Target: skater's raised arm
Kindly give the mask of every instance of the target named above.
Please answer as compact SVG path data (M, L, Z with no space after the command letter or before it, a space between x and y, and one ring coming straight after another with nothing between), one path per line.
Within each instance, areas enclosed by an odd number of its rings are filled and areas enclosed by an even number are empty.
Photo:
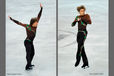
M9 16L8 16L10 20L11 20L15 23L22 26L26 27L27 25L28 24L24 24L14 19Z
M43 10L42 4L40 4L40 9L41 7L39 14L38 12L37 21L38 23L42 14L42 10Z
M91 24L91 22L92 24L91 19L90 17L87 13L86 16L81 18L81 20L87 23L87 24Z

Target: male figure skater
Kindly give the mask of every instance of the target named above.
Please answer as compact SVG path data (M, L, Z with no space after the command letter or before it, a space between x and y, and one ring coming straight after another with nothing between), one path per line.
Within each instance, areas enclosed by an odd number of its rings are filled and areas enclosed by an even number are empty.
M85 12L86 8L82 5L82 6L77 7L77 11L78 11L80 15L76 16L76 17L72 24L72 27L75 26L75 25L78 21L78 29L77 38L78 48L76 56L76 60L77 60L75 64L75 68L76 67L79 65L81 57L82 57L83 63L83 64L82 68L86 69L84 68L89 67L88 61L85 51L84 47L84 43L88 33L86 28L87 26L87 24L91 24L91 20L89 14L85 14Z
M34 52L34 48L33 41L36 35L36 32L37 26L41 16L43 7L42 8L42 4L40 4L40 8L41 8L39 13L37 17L33 18L31 18L30 23L31 24L25 24L18 21L9 16L8 16L10 20L11 20L17 24L22 26L25 27L27 36L24 42L24 43L26 50L26 57L27 63L25 69L26 70L31 70L34 65L31 64L32 61L35 53Z

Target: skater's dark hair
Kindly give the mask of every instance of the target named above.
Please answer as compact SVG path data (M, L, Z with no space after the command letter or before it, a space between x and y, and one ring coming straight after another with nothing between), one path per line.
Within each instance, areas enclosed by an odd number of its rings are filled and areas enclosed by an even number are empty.
M33 23L37 21L37 20L36 16L35 18L31 18L30 23L31 27Z
M80 12L81 9L87 10L86 9L84 5L79 6L77 7L77 11Z

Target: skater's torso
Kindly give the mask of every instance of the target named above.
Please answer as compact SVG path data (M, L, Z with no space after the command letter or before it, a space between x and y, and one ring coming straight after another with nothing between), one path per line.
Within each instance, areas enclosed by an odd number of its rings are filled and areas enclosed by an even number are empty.
M34 27L31 27L31 26L27 24L26 29L26 33L27 35L26 40L31 41L33 41L36 35L36 29L38 28Z
M80 19L82 20L78 22L78 28L79 32L81 30L83 30L81 31L86 30L87 24L91 24L91 22L90 18L88 14L83 14L85 15L80 15L76 17L82 18ZM83 25L84 22L85 25Z

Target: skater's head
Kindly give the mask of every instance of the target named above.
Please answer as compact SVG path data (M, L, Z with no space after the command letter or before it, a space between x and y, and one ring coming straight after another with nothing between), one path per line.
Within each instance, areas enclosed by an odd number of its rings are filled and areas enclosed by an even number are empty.
M85 10L86 10L85 6L81 5L82 6L78 6L77 9L77 11L81 14L79 15L84 15L85 14Z
M30 23L31 26L33 27L37 27L38 21L37 23L37 18L35 17L36 18L31 18Z

